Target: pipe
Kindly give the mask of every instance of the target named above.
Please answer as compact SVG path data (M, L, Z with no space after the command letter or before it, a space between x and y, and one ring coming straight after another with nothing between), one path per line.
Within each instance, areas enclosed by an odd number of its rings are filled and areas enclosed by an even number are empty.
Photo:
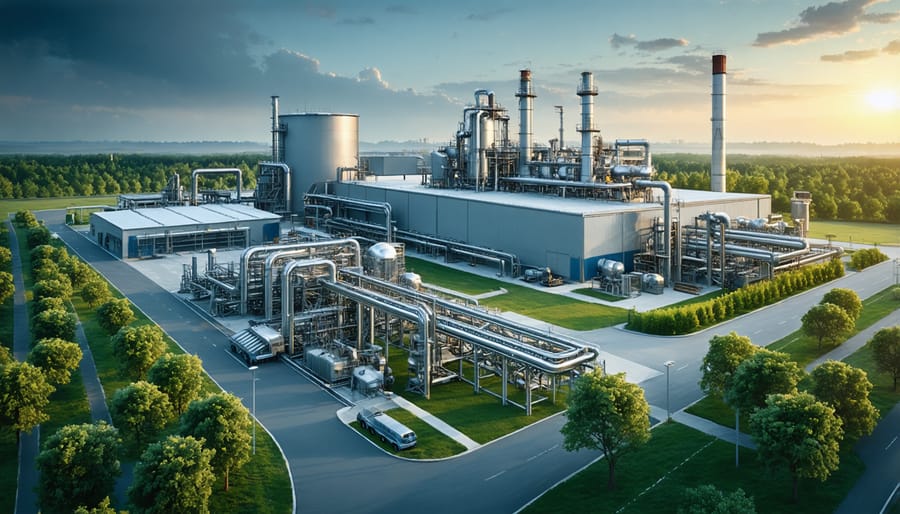
M237 194L237 203L241 204L242 173L240 169L236 168L203 168L199 169L194 169L192 172L191 205L197 205L198 176L202 174L235 174L237 178L237 184L236 188Z
M332 261L325 259L314 259L316 260L292 261L285 268L282 277L282 335L288 348L290 353L294 354L294 306L293 302L294 296L291 286L291 278L293 273L301 269L319 266L326 266L329 273L329 278L333 283L336 279L336 266Z
M726 192L726 167L725 118L726 72L726 55L717 54L712 56L712 142L711 175L710 189L714 192Z
M533 117L533 99L537 96L532 92L531 77L531 70L524 69L520 71L520 86L515 96L519 99L520 122L519 143L519 177L526 177L530 175L527 164L531 160L533 151L533 135L532 131Z
M592 73L586 71L581 73L582 79L581 84L577 90L577 95L581 97L582 101L582 124L579 130L582 134L581 155L581 182L592 182L593 176L593 133L599 131L594 128L593 115L593 111L594 97L598 95L597 89L593 84Z
M272 162L280 162L279 140L279 96L274 95L271 96L272 106L272 126L271 130L272 134Z
M635 180L634 185L638 187L659 188L663 190L664 194L664 207L665 241L664 258L666 262L662 275L664 279L664 287L670 286L671 266L672 259L671 252L671 215L670 208L672 193L672 189L669 183L665 181L651 180Z
M398 236L404 239L408 237L429 239L445 245L449 251L456 251L456 249L465 249L476 253L483 252L480 255L492 254L501 258L508 260L510 264L510 274L514 276L518 274L519 264L518 257L514 254L507 252L486 248L450 240L440 238L403 230L398 230Z
M615 142L616 155L618 160L619 155L618 151L619 147L640 146L644 148L645 164L652 175L652 156L649 143L646 139L617 139Z
M586 183L573 181L554 179L548 179L533 177L505 177L500 180L518 183L536 185L541 185L580 188L595 189L627 189L633 187L631 183L610 183L594 182Z
M386 242L390 243L393 242L392 208L390 203L384 202L378 202L359 200L351 198L331 195L315 194L305 194L304 199L316 199L328 202L336 202L340 204L346 204L363 208L368 211L377 210L381 210L384 214L385 218Z
M267 255L264 265L264 286L265 308L265 319L273 319L273 305L274 299L273 292L275 280L275 264L277 260L289 258L306 256L307 259L312 257L312 250L329 248L342 249L347 246L351 247L355 258L351 266L361 266L361 249L358 241L351 239L339 239L304 243L294 249L276 251Z
M285 212L292 212L291 181L291 170L287 164L279 162L261 162L259 166L274 167L278 167L282 169L284 174L284 178L283 182L284 184Z
M273 245L255 246L246 248L241 254L239 268L239 283L241 291L241 315L247 315L247 309L248 290L249 276L249 264L251 259L256 253L295 249L309 243L294 243Z

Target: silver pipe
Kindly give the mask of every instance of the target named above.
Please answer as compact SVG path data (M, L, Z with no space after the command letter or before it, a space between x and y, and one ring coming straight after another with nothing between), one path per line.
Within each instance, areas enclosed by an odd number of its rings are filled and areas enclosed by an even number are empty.
M510 275L518 275L519 261L517 256L513 253L480 247L473 245L458 242L408 231L398 230L398 236L405 237L421 238L430 239L445 244L450 249L457 248L466 249L475 252L487 252L496 256L500 256L506 259L510 262Z
M192 172L191 205L197 205L197 199L198 177L201 174L235 174L237 178L237 184L236 188L237 194L237 203L240 204L241 200L242 176L241 170L237 168L218 168L202 169L194 169Z
M593 84L592 73L586 71L581 74L582 80L581 84L577 91L578 96L582 98L582 125L580 130L582 135L581 154L581 182L591 182L593 171L593 134L595 130L593 123L594 96L598 94L596 89Z
M500 180L512 182L527 184L578 188L597 189L627 189L632 187L632 183L612 183L592 182L588 183L555 179L548 179L533 177L505 177Z
M726 192L726 138L725 133L726 55L713 55L712 60L712 142L711 175L710 189L714 192Z
M524 69L520 71L520 86L515 96L519 99L520 122L519 143L519 176L528 177L529 173L526 163L531 160L533 151L533 135L532 131L533 117L533 101L536 96L532 91L531 78L531 70Z
M333 283L336 279L336 266L332 261L325 259L314 259L316 260L291 261L285 268L282 278L282 335L290 352L293 353L294 349L294 306L293 302L294 294L291 285L291 278L293 273L301 269L319 266L326 266L329 272L329 278Z
M306 198L318 199L329 202L336 202L340 204L347 204L364 208L364 210L379 210L383 212L385 216L386 242L390 243L393 242L392 209L391 204L386 202L379 202L359 200L351 198L331 195L313 194L307 194L303 196Z
M282 250L296 249L307 243L296 243L273 245L254 246L246 248L241 254L239 268L239 283L241 291L241 315L246 315L247 311L247 303L249 275L249 264L251 259L255 254L263 252L270 252Z
M282 169L284 173L284 181L285 189L284 193L285 197L285 210L288 212L292 212L291 183L291 170L287 164L279 162L263 162L259 164L271 167L278 167Z
M666 263L663 270L664 286L668 287L670 284L672 255L671 248L671 203L672 189L669 183L665 181L651 180L635 180L634 185L638 187L659 188L663 190L664 194L664 209L665 241L664 256Z

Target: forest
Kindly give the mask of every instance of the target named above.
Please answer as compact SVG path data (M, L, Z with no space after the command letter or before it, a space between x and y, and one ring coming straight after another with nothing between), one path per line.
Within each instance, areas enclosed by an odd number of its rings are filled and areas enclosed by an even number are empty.
M849 157L807 158L803 157L728 155L727 178L728 192L771 194L773 212L790 213L790 197L796 189L812 192L812 218L819 220L835 220L900 223L900 158ZM256 183L256 163L267 158L265 154L193 155L100 154L65 156L0 156L0 197L16 199L157 192L162 190L172 173L179 173L183 184L189 184L191 170L198 168L236 167L243 171L243 188L254 188ZM709 190L709 156L693 154L658 154L653 157L658 179L667 181L677 188ZM234 188L233 177L224 176L216 178L204 178L204 187L219 189Z

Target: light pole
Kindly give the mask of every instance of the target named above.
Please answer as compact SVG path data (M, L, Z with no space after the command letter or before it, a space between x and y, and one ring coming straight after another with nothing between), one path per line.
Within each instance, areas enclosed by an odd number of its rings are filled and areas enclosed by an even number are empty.
M670 369L675 363L675 361L670 360L663 363L666 367L666 403L667 417L667 421L671 420L670 403L670 387L669 389L670 381Z
M256 451L256 432L255 428L256 422L255 399L255 373L258 368L259 367L255 365L248 368L251 373L251 407L252 417L251 421L252 425L252 454L255 455Z

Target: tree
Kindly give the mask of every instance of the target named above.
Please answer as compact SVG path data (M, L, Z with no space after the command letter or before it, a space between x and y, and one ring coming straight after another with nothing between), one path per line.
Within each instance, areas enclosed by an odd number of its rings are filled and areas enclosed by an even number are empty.
M0 423L15 430L29 432L32 428L49 419L45 410L49 402L49 396L56 389L49 384L40 369L26 362L12 362L0 368Z
M760 348L755 354L739 365L733 377L731 388L726 392L725 401L734 408L739 408L748 412L765 405L766 395L780 393L786 394L796 392L796 387L802 377L803 372L796 363L786 354Z
M128 300L124 299L112 299L100 306L97 311L97 319L100 326L110 334L114 334L122 328L128 325L135 320L135 317Z
M166 440L152 444L144 451L134 471L134 480L128 491L128 496L132 505L134 514L166 514L174 512L183 512L208 513L208 501L215 478L211 469L210 461L216 450L204 449L200 441L191 437L170 436Z
M567 420L561 431L564 436L564 446L567 451L574 451L583 448L602 450L608 465L608 488L615 489L615 466L620 456L628 450L643 444L650 438L649 423L649 406L644 397L643 390L636 385L626 382L624 373L612 375L604 375L601 369L578 377L568 399Z
M166 348L163 338L162 330L157 325L143 325L138 327L122 327L112 339L114 354L119 364L120 369L123 374L137 379L143 378L150 367L164 352Z
M149 382L154 384L168 396L177 415L184 413L189 403L198 397L202 383L202 364L198 356L187 354L176 354L167 353L160 357L149 369L147 374Z
M110 413L115 425L121 429L125 435L132 439L140 446L148 436L163 428L172 419L172 408L167 396L154 385L144 381L139 381L116 391L110 404Z
M76 320L75 315L63 310L51 309L39 313L32 318L32 330L33 336L36 340L52 338L57 338L69 341L75 340Z
M5 247L0 247L0 269L7 269L12 262L12 255L10 249Z
M251 421L249 413L237 397L227 393L218 393L196 401L191 402L181 421L181 435L191 436L204 441L204 447L215 450L211 463L215 472L224 475L224 489L228 491L230 472L238 470L251 459Z
M684 490L681 504L677 509L678 514L755 514L756 510L753 499L745 494L743 490L739 488L734 492L726 494L712 485L707 484Z
M830 303L836 305L844 310L854 322L859 319L862 309L862 303L856 292L850 289L842 288L834 288L825 294L820 304Z
M833 408L816 400L814 396L808 393L792 394L773 394L766 401L766 406L753 413L750 420L759 459L770 468L787 467L792 477L792 497L796 501L798 497L798 478L816 478L823 481L839 466L839 444L843 437L840 418L836 416Z
M47 297L36 301L32 302L32 311L35 315L44 311L53 309L62 311L66 311L66 303L63 299L56 297Z
M836 345L843 341L855 327L855 322L842 308L830 303L824 303L812 307L801 319L803 332L817 339L817 345L820 350L823 341Z
M71 512L80 505L98 505L113 492L116 480L120 473L120 464L118 458L120 443L118 429L102 421L96 424L65 425L43 443L43 449L37 458L37 465L40 472L38 491L39 503L43 512Z
M28 362L42 370L48 382L54 385L69 384L71 377L71 371L77 369L82 358L82 352L78 344L58 338L40 339L28 354Z
M876 425L879 414L869 398L873 385L868 379L865 371L839 361L829 360L819 366L811 373L814 383L810 392L819 400L833 407L837 416L842 419L845 436L852 439L871 434Z
M0 271L0 304L4 303L11 297L12 297L15 291L14 279L11 273L4 271Z
M111 507L109 498L108 496L99 502L96 507L89 509L86 506L82 505L75 509L74 514L117 514L115 509Z
M33 290L35 300L39 300L48 297L57 297L67 301L72 296L73 290L70 282L65 275L57 275L56 278L41 280L35 283Z
M82 286L81 293L81 298L92 308L110 300L112 296L106 281L100 278L97 278L86 283Z
M50 231L45 226L36 226L28 229L26 236L27 244L29 248L34 248L41 245L49 244L51 237Z
M735 331L723 336L717 335L709 341L709 349L701 365L702 378L699 385L704 392L721 396L730 388L733 375L740 364L754 354L758 348L751 341L749 337L738 335Z
M900 326L895 326L878 330L869 342L872 346L875 361L878 370L889 374L893 379L893 390L897 391L897 383L900 376Z
M16 362L8 348L2 344L0 344L0 368L9 364Z
M82 287L86 284L94 279L100 279L100 277L90 266L79 259L74 257L69 257L63 265L63 270L69 278L74 288L75 287Z
M851 256L851 266L857 270L861 270L873 265L880 263L888 259L888 257L877 248L868 248L855 251Z

